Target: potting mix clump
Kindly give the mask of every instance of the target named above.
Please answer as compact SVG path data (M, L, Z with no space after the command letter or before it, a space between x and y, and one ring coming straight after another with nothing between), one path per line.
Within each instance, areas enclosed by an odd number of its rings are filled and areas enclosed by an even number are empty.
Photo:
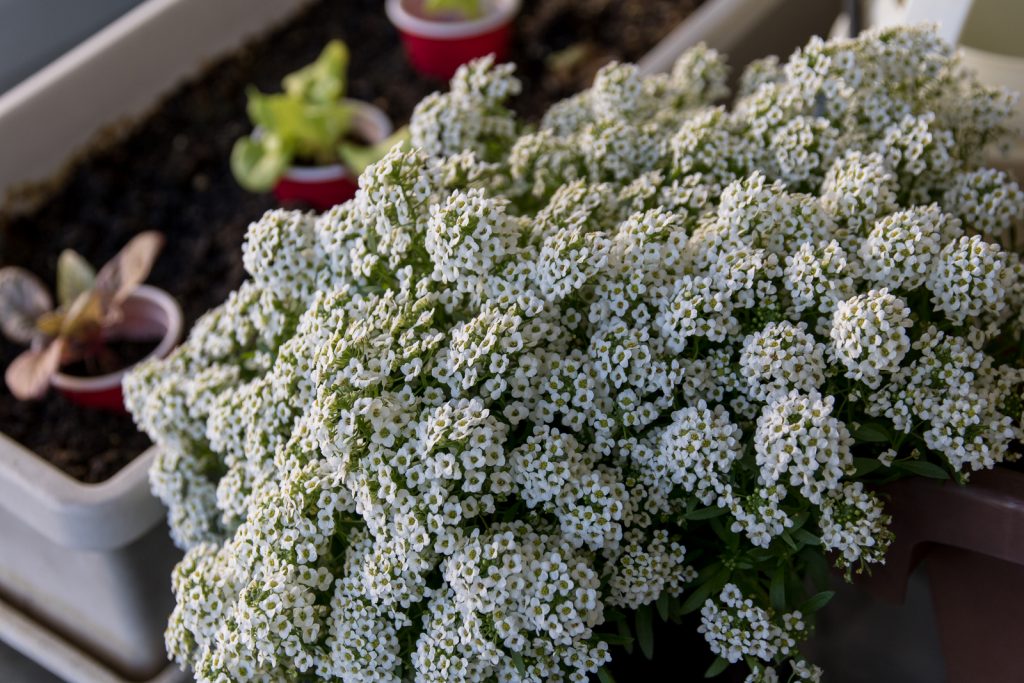
M1012 458L1021 441L1024 271L1010 234L1024 214L1024 193L1006 173L983 167L983 149L1004 136L1015 98L964 73L954 52L928 28L902 28L807 45L784 63L765 59L746 69L731 109L715 105L727 95L724 59L703 46L683 54L671 73L642 77L631 64L605 66L591 89L553 106L537 130L519 125L505 102L520 90L512 66L480 61L461 68L447 93L427 97L413 115L411 149L395 149L363 174L356 198L321 215L277 209L251 225L243 253L250 279L200 322L170 359L146 364L126 381L127 401L139 424L162 448L151 474L154 491L169 506L172 534L187 553L173 575L177 604L166 635L169 652L203 681L589 681L630 640L646 652L658 622L689 617L717 658L711 673L741 661L752 681L819 681L822 672L798 652L830 594L810 587L830 562L849 576L883 561L892 536L876 484L911 475L958 479Z

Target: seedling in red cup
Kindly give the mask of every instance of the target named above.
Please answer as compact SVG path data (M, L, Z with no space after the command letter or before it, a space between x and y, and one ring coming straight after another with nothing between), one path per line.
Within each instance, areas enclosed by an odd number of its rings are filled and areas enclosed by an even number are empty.
M0 329L10 340L30 347L7 366L4 379L11 393L20 400L41 399L52 385L71 400L86 406L122 411L121 379L129 368L145 358L166 356L180 336L182 315L177 303L164 291L143 284L164 242L162 234L150 230L134 237L119 253L97 272L78 253L66 249L57 260L57 307L41 280L23 268L11 266L0 269Z
M356 179L364 167L355 163L371 163L404 138L404 130L392 136L392 124L382 110L368 103L345 98L349 52L343 41L329 42L315 62L285 77L282 82L284 92L267 95L251 87L248 92L248 116L255 127L253 133L236 141L231 156L231 170L241 186L252 192L272 191L281 203L300 203L322 210L350 199L357 189Z
M410 62L417 71L427 76L440 79L449 79L459 66L478 57L494 53L497 63L507 58L514 20L520 10L522 0L387 0L386 9L389 19L398 28Z

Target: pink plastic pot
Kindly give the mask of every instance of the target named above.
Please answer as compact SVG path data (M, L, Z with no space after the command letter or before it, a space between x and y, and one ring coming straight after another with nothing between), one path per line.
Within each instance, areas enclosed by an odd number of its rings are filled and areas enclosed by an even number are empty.
M167 356L179 340L182 330L182 312L177 302L163 290L147 285L140 285L123 304L123 319L109 331L108 339L115 340L145 341L159 339L157 346L147 355L146 359ZM53 376L51 383L61 394L77 404L88 407L123 412L122 379L131 367L112 373L94 377L82 377L59 373Z
M917 479L903 480L884 488L890 499L887 507L892 517L896 539L887 556L885 566L874 570L871 577L861 582L872 594L887 601L902 602L908 578L916 565L922 562L928 575L940 639L949 683L1014 683L1022 680L1020 644L1024 639L1024 505L1024 474L1003 468L973 473L967 486Z
M493 53L499 63L507 58L513 22L521 7L521 0L484 0L485 14L481 18L469 20L440 20L429 18L422 11L422 0L387 0L386 11L391 22L398 28L410 62L417 71L426 76L447 80L453 75L459 66L473 59Z
M351 199L358 188L357 175L341 163L324 166L292 166L277 183L272 191L281 204L301 203L322 211ZM356 136L370 144L376 144L386 139L393 131L391 121L381 109L366 102L355 100L345 100L354 108L352 124Z

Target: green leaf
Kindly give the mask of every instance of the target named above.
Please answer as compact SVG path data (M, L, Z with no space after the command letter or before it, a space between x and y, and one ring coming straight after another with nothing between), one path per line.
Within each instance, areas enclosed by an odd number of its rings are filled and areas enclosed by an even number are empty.
M344 102L322 103L309 103L285 94L266 95L251 87L247 92L248 101L247 112L254 125L261 130L263 135L277 137L283 145L292 150L295 157L322 164L337 162L337 146L350 131L353 113L352 106Z
M611 645L622 646L632 645L635 639L630 636L620 634L616 634L604 632L605 633L596 633L595 637L599 640L606 642Z
M890 430L883 425L878 423L863 423L855 430L852 435L857 441L872 443L891 443L893 439Z
M835 595L835 591L822 591L813 596L809 599L800 607L800 611L804 614L810 614L816 612L825 606Z
M625 642L621 643L626 652L631 655L633 652L635 639L633 638L628 625L624 617L622 619L616 620L618 630L621 637L625 638Z
M617 683L614 677L607 668L601 667L597 673L600 683Z
M653 659L654 653L654 636L652 620L652 613L649 605L642 605L636 612L636 627L637 641L644 656L649 660Z
M373 145L359 145L352 143L342 143L338 149L338 156L345 165L357 175L361 175L365 169L382 158L396 146L407 147L410 136L408 127L404 126L381 142Z
M792 533L793 538L804 545L816 546L820 544L820 539L808 530L801 528Z
M873 472L882 467L882 462L875 458L854 457L853 462L855 469L854 477L863 477Z
M325 47L316 61L284 77L282 84L287 95L301 101L324 104L333 103L345 96L347 86L346 77L349 61L349 51L345 43L339 40L332 40Z
M521 654L518 652L511 652L509 656L512 660L517 670L521 675L526 673L526 665Z
M662 621L666 622L669 621L670 615L670 595L664 590L659 596L656 602L657 611Z
M96 271L81 255L70 249L64 249L59 256L57 264L57 295L59 306L69 306L77 299L79 295L91 289L94 285L96 277Z
M686 515L686 519L695 521L712 519L723 515L727 512L727 508L715 507L707 507L688 512Z
M946 469L936 464L927 461L915 460L898 461L894 464L894 468L903 471L919 476L936 479L945 480L950 478Z
M829 571L828 564L826 560L819 550L812 548L805 548L800 554L806 566L806 574L817 588L822 589L829 584Z
M729 664L727 660L721 657L717 657L714 661L704 673L704 678L712 678L716 677L726 670Z
M271 189L287 168L291 161L291 156L278 138L272 135L265 135L258 139L247 137L238 139L233 147L230 158L230 167L235 178L242 187L251 192L263 192Z
M722 523L720 517L712 517L709 522L712 529L719 538L725 543L726 547L733 549L738 548L740 537L729 529L729 527Z
M701 607L708 598L714 593L720 590L728 580L731 573L727 567L721 567L717 572L706 581L699 585L689 596L684 602L681 609L681 614L687 614L692 612Z
M786 571L786 567L780 567L774 572L770 586L770 598L772 606L781 612L785 607L786 603L786 593L785 589Z
M474 19L478 18L482 15L481 0L424 0L423 7L424 11L432 15L445 14L453 14L466 19Z

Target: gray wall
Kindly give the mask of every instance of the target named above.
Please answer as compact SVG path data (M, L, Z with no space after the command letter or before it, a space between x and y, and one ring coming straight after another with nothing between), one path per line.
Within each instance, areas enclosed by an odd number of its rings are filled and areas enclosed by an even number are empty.
M0 93L7 90L136 5L141 0L0 0Z

